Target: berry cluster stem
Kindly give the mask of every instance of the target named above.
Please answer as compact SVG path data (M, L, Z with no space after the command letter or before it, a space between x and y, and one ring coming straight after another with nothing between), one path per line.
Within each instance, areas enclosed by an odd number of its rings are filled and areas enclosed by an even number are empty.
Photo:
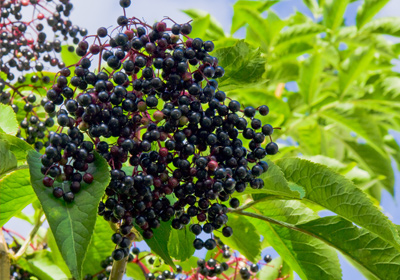
M10 260L8 251L8 247L3 234L3 231L0 231L0 279L10 279Z

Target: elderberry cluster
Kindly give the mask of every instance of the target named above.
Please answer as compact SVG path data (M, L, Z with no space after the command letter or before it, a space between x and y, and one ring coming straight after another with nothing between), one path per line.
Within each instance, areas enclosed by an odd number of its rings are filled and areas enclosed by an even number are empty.
M113 242L119 246L112 255L116 261L128 255L123 252L129 241L124 241L135 224L143 230L143 237L147 239L153 237L153 230L159 227L161 222L172 221L172 227L179 230L191 223L190 230L197 235L221 229L225 236L232 236L232 230L228 225L227 207L224 202L229 201L230 207L239 207L239 200L231 197L234 192L242 192L249 186L255 189L264 187L263 180L258 177L268 171L268 165L263 159L278 152L278 146L270 140L274 129L268 124L263 125L256 115L266 116L270 109L266 106L242 108L240 103L227 97L225 93L218 89L218 79L226 73L218 63L218 59L210 54L214 48L213 42L189 37L192 27L189 23L167 25L165 19L151 26L134 17L121 16L117 19L118 27L111 32L103 27L99 28L96 35L88 36L77 45L76 52L81 57L73 72L66 68L60 71L55 84L47 93L48 102L44 106L47 113L52 114L61 106L57 114L57 123L62 127L68 127L68 138L75 139L70 133L78 134L83 132L91 138L96 149L111 167L111 182L106 190L106 195L100 203L98 213L107 220L119 224L118 238L113 237ZM72 157L74 168L81 172L86 163L80 155L82 149L90 153L86 148L79 148L80 142L74 144L78 150L67 151L67 142L53 143L50 139L51 145L46 150L46 157L49 157L47 150L57 150L56 160L52 159L44 164L43 171L53 168L59 158ZM204 241L198 238L192 243L196 249L214 249L217 244L213 238ZM122 7L129 6L130 1L120 1Z
M53 187L53 195L57 198L63 198L65 202L70 203L75 199L75 194L79 193L83 187L92 183L94 179L92 174L87 172L89 165L94 162L95 158L93 153L94 147L92 142L83 140L84 137L77 127L73 127L73 119L69 117L70 127L67 133L59 133L51 132L49 139L50 145L46 147L45 152L41 159L42 165L41 171L45 176L43 179L43 185L46 187ZM54 186L55 180L64 184L61 186ZM64 110L58 111L58 119L63 114Z
M10 267L10 280L29 280L33 278L37 278L36 276L22 268L18 265L16 264L12 264Z
M16 77L11 69L15 68L19 72L34 70L39 72L43 70L43 62L48 62L52 66L57 66L61 69L66 65L57 58L53 56L54 52L58 53L61 52L61 43L60 36L65 41L72 37L74 43L78 43L79 39L78 35L84 36L87 34L87 30L74 25L67 19L73 7L69 0L48 0L44 1L36 0L1 0L0 5L0 67L1 71L7 74L7 78L10 82ZM33 8L32 19L23 18L22 9L28 10L29 6ZM54 32L54 38L47 38L46 26Z

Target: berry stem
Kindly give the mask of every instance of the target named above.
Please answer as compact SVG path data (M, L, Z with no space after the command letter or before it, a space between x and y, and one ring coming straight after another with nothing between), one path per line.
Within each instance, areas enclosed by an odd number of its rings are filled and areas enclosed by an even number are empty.
M0 234L0 279L10 279L10 259L8 251L8 247L3 234L3 231L1 231Z

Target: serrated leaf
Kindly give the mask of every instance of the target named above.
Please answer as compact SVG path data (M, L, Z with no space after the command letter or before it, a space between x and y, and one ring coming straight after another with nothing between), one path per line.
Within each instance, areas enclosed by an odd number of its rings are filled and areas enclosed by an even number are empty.
M0 179L0 206L1 210L0 221L0 227L4 225L7 221L17 213L21 211L29 204L36 200L36 196L31 186L29 179L29 171L26 167L25 169L21 169L10 172Z
M231 35L233 34L239 29L246 24L247 19L244 14L241 13L243 7L251 8L251 9L255 10L259 13L261 13L273 6L275 4L279 2L279 0L256 1L242 0L238 0L233 6L234 12L232 20L231 31Z
M361 28L360 32L363 33L367 33L384 34L399 37L400 35L400 18L398 17L387 17L383 18L375 19L367 23Z
M195 18L191 24L192 25L192 29L191 36L195 37L194 38L198 37L200 38L204 38L207 30L209 28L210 24L210 16L208 13L206 16L200 17Z
M169 253L168 248L168 243L170 239L171 231L171 222L161 222L161 224L159 228L153 230L154 234L154 236L150 239L146 239L145 241L147 245L151 248L151 250L163 259L165 263L173 267L174 267L174 263Z
M287 280L293 280L294 278L293 272L289 265L283 261L282 257L278 257L274 259L267 265L263 266L258 275L259 280L260 279L267 280L274 280L285 277L284 279Z
M223 27L220 22L219 22L211 15L205 11L197 9L189 9L187 10L183 10L183 12L193 19L196 20L199 18L203 18L207 16L209 17L209 26L207 30L206 31L206 35L211 39L218 39L218 40L226 36L224 32ZM195 28L191 28L194 30L192 32L195 31ZM193 38L192 33L191 33L191 38L192 36Z
M265 194L285 197L292 198L302 198L305 194L304 189L298 186L293 185L289 185L285 178L283 173L279 166L278 166L270 160L266 160L269 166L268 171L264 173L259 177L264 181L264 187L261 189L255 189L247 188L245 194Z
M0 176L8 171L17 167L17 160L13 153L10 150L10 146L8 142L4 140L0 140L0 164L1 162L0 169Z
M268 29L268 25L265 19L263 19L257 10L251 9L253 8L243 6L240 11L241 17L245 18L247 23L256 37L258 41L258 45L261 45L262 49L268 50L268 48L272 40L271 34Z
M362 228L357 227L350 222L338 216L330 216L313 220L309 222L297 225L301 229L313 234L325 242L338 250L354 263L363 268L361 271L367 271L369 275L373 275L375 279L396 279L400 273L400 252L388 243L375 235Z
M0 134L0 140L4 140L5 141L9 144L9 148L10 150L14 155L18 161L25 161L26 159L27 153L29 150L33 150L33 148L28 144L24 141L14 136L1 133Z
M11 106L6 105L4 104L0 104L0 133L3 132L7 134L16 135L16 134L18 130L18 124L15 113L14 112Z
M315 279L319 277L322 279L341 279L341 272L338 258L336 252L331 248L322 242L308 235L290 228L290 226L286 227L272 223L268 223L255 217L249 219L256 227L260 233L297 273L303 279ZM259 215L291 225L306 222L318 218L318 215L298 201L273 200L255 204L251 208L245 210Z
M172 230L170 236L168 244L168 251L171 257L175 259L180 261L184 261L190 258L194 254L195 250L193 246L193 242L196 238L194 234L189 231L188 227L184 227L183 229L179 230Z
M265 69L265 60L262 56L260 50L255 48L244 42L244 40L239 40L233 46L221 48L215 51L215 55L219 60L219 64L223 66L225 70L225 76L219 79L220 87L227 85L234 87L237 85L244 85L257 82L261 79Z
M350 57L343 62L342 69L339 73L339 84L342 96L349 90L350 86L363 72L368 67L372 60L375 52L374 48L370 47L358 47Z
M311 201L316 204L324 207L368 230L376 234L397 248L400 248L399 242L400 240L398 233L393 224L389 221L387 217L375 207L370 199L350 181L340 175L321 165L313 163L302 159L289 158L278 160L276 163L282 170L287 180L295 183L305 188L306 192L304 199Z
M90 274L92 275L102 270L101 262L111 255L115 245L112 241L111 237L114 232L111 228L107 221L104 220L102 216L97 216L95 227L92 236L83 265L83 275Z
M234 215L229 215L229 219L227 225L231 227L234 233L231 237L227 238L222 235L222 233L215 231L214 234L220 238L223 243L238 251L242 254L250 261L255 263L261 252L261 245L260 236L257 231L253 224L249 222L247 218Z
M382 137L380 135L380 131L378 126L375 122L371 122L371 118L366 114L361 114L364 113L360 110L358 114L349 114L345 112L344 113L331 109L332 110L327 110L320 113L320 116L331 121L336 125L346 129L357 134L358 136L363 138L366 142L378 152L384 155L384 152L382 151L383 143Z
M51 253L45 250L43 250L34 253L34 254L25 258L19 260L19 264L26 270L30 272L34 275L38 277L42 280L64 280L69 278L53 261Z
M276 40L275 44L275 48L280 48L284 45L287 45L296 42L304 41L307 42L313 37L325 31L327 29L322 25L316 24L311 22L311 23L298 24L293 26L290 26L286 29L282 30Z
M356 21L357 27L360 28L362 27L374 17L390 0L364 0L364 1L359 7L357 12Z
M316 52L303 62L300 67L300 71L299 84L300 92L303 96L306 103L310 105L314 102L315 99L318 95L322 86L321 79L321 75L323 71L324 63L321 53Z
M379 153L369 145L365 144L361 144L354 142L346 141L346 144L349 149L350 153L350 157L355 159L359 162L361 167L367 171L375 178L380 177L385 177L377 183L382 187L383 187L393 195L394 195L394 184L395 182L393 169L391 165L391 159L387 154L383 155Z
M323 6L323 24L327 27L333 30L336 30L343 22L344 18L344 14L349 3L349 0L325 0L325 2Z
M70 279L71 275L71 274L66 263L65 262L57 246L57 244L53 234L52 233L50 227L47 231L47 239L46 237L47 244L51 251L51 257L55 265L57 265Z
M52 188L48 188L44 187L42 182L44 175L40 172L41 165L40 154L35 151L28 151L28 163L30 168L31 182L35 192L41 203L51 229L53 233L60 251L72 274L77 280L82 279L82 267L88 248L89 243L94 230L97 213L98 204L110 180L109 168L107 163L99 154L95 153L95 161L90 166L87 172L92 174L94 178L93 184L88 185L82 182L82 190L76 195L73 203L67 204L64 200L55 198L52 194ZM55 182L55 186L62 184Z

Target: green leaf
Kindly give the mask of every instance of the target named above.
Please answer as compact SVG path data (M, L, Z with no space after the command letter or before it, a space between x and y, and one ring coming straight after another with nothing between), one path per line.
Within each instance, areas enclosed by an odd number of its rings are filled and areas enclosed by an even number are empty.
M359 144L355 142L346 141L346 145L350 148L350 158L356 159L360 164L360 166L371 174L373 178L382 177L384 178L377 183L382 187L383 187L393 195L394 195L394 182L395 184L394 173L391 164L391 159L387 154L383 155L379 153L369 145L365 144Z
M327 29L322 25L317 24L310 22L312 23L307 23L290 26L286 29L282 30L276 40L275 48L280 48L284 45L288 45L297 42L305 41L304 42L310 41L311 38L325 31Z
M73 203L67 204L64 200L55 198L52 194L52 188L48 188L44 187L42 182L44 175L40 172L41 165L40 154L35 151L28 151L28 161L32 186L42 205L49 224L57 243L59 249L73 276L78 280L82 278L82 267L88 248L89 243L94 230L96 220L98 204L110 180L108 164L99 154L95 153L95 161L90 166L87 172L93 174L94 180L91 185L83 184L80 193L76 195ZM60 186L63 184L55 181L55 186Z
M1 133L0 134L0 140L4 140L5 141L9 144L9 148L10 150L14 155L18 161L26 161L27 152L34 149L28 144L24 141L14 136Z
M163 259L165 263L173 267L175 267L173 260L172 260L168 250L168 244L170 239L171 231L171 223L169 222L162 222L159 228L153 230L154 234L153 238L145 240L147 244L151 249L154 252Z
M325 0L325 4L323 6L323 24L327 27L333 30L336 30L343 22L344 18L344 14L349 3L349 0Z
M11 106L6 105L4 104L0 104L0 132L3 132L7 134L16 135L18 130L18 124L15 113L14 112Z
M342 176L321 165L309 162L309 161L295 158L279 159L276 163L282 170L287 180L295 183L305 188L306 192L305 199L334 212L348 220L376 234L397 248L400 248L399 242L400 238L397 231L394 226L383 213L379 211L362 191L353 185L353 183Z
M252 8L250 9L255 10L259 13L261 13L273 6L275 4L279 2L279 0L269 0L265 1L261 0L260 1L238 0L233 6L234 12L232 20L231 31L230 30L231 35L232 35L243 26L246 24L247 19L244 14L241 13L243 7L248 8Z
M318 3L317 0L303 0L304 4L309 8L312 13L313 13L314 17L318 17L318 16L320 12L320 8Z
M71 275L67 265L64 260L57 246L57 244L53 234L52 233L50 227L47 231L47 244L51 251L51 257L55 265L56 265L69 277L67 278L71 278Z
M274 259L267 265L263 266L258 275L258 279L269 280L283 279L288 280L293 280L294 278L293 272L289 265L285 262L283 260L281 257L278 257Z
M197 9L190 9L186 10L183 10L183 12L196 21L197 19L207 17L209 18L209 25L207 30L205 30L207 37L207 38L214 39L218 39L218 40L224 37L225 37L225 32L224 34L223 26L211 15L205 11L204 11ZM193 31L192 32L196 29L192 26ZM192 33L191 32L191 37L193 37Z
M378 125L366 114L362 114L362 111L357 114L352 114L344 113L331 109L332 110L327 110L320 113L320 116L332 121L336 125L344 128L352 132L356 133L360 137L361 137L372 147L378 152L384 155L384 153L382 150L383 142Z
M183 229L179 230L172 230L170 236L168 244L168 251L171 257L175 259L180 261L184 261L190 258L194 254L195 250L193 246L193 242L196 238L194 234L189 231L188 227L184 227Z
M262 18L258 11L246 6L242 6L240 11L240 15L241 17L246 19L246 22L249 26L256 37L258 41L258 43L263 49L268 50L268 48L272 40L271 34L268 29L268 25L265 19ZM223 65L225 64L220 64Z
M115 245L111 240L111 237L114 232L111 228L108 222L104 220L102 216L97 216L95 227L92 236L83 265L83 275L90 274L92 275L102 270L101 262L111 255Z
M74 65L79 62L81 58L75 53L77 52L69 52L68 49L68 45L64 45L62 46L61 57L62 61L64 62L66 66L69 66Z
M384 34L399 37L400 35L400 18L398 17L384 17L386 18L381 18L373 20L363 26L360 31L362 33L367 33Z
M261 245L260 236L257 232L257 228L244 217L240 217L236 215L229 215L229 219L227 224L232 228L234 233L231 237L227 238L222 235L222 233L215 231L214 234L220 238L223 243L238 251L242 254L249 260L254 263L256 262L261 252Z
M394 279L400 275L400 252L388 243L375 235L362 228L357 227L350 222L338 216L331 216L318 219L305 223L296 226L309 232L341 252L345 256L360 267L374 277L373 279Z
M321 82L321 75L323 71L324 63L321 53L317 52L311 56L301 64L300 68L300 72L299 83L300 92L303 96L306 104L311 105L319 93L322 85Z
M253 223L260 233L297 273L301 279L316 279L319 277L322 279L341 279L341 272L338 258L336 252L331 248L319 240L312 237L306 234L292 229L290 225L302 223L318 218L318 215L298 201L273 200L255 204L248 210L262 217L267 217L270 219L283 222L283 225L289 224L287 227L271 223L253 217L249 219Z
M193 36L193 38L199 37L200 38L204 38L207 30L209 28L210 24L210 15L208 14L202 17L199 17L193 20L194 21L190 24L192 25L192 29L191 36Z
M357 13L356 19L357 27L360 28L362 27L374 17L390 0L364 0L364 1L359 7Z
M245 194L265 194L285 197L292 198L300 198L304 197L305 193L303 188L292 184L288 184L280 167L275 164L270 160L266 160L269 166L268 171L259 177L264 181L264 188L260 189L255 189L247 188Z
M64 280L69 278L53 261L51 253L45 250L41 250L36 252L32 255L26 257L19 260L19 264L26 270L30 272L37 277L42 280Z
M233 88L237 85L241 84L244 85L255 82L260 80L265 70L265 60L262 56L260 50L252 47L243 40L238 40L237 43L232 46L219 49L215 51L215 56L219 59L219 63L224 66L225 72L225 76L219 79L220 81L220 88L226 85L228 85Z
M126 272L126 276L136 280L146 280L146 278L141 267L140 267L142 264L131 262L127 264Z
M349 90L351 84L367 69L373 58L375 52L374 48L370 47L358 47L350 57L343 62L342 69L339 73L339 84L342 96Z
M17 213L21 211L29 204L33 202L36 198L35 193L34 193L29 180L29 171L26 167L26 169L21 169L10 172L0 179L0 206L1 210L0 221L0 227L4 225L7 221Z
M1 175L12 169L17 167L17 160L13 153L10 151L10 147L9 143L4 140L0 140L0 164L1 162L0 169L0 175Z

